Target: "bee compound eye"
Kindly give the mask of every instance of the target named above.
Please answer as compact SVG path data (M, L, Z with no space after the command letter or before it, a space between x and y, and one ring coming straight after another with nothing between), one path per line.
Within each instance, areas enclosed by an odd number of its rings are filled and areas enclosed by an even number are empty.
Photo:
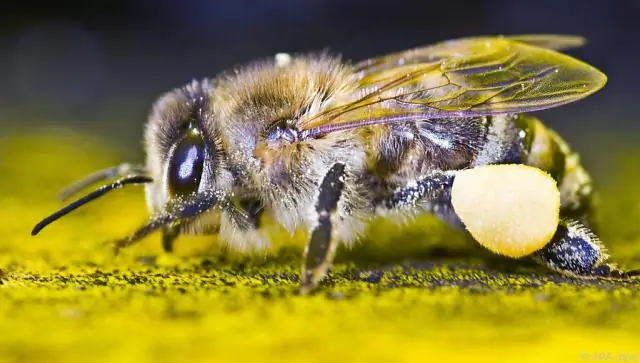
M172 195L188 195L197 192L201 180L204 166L205 154L205 143L200 135L189 133L180 140L174 149L169 163L168 174L169 189Z

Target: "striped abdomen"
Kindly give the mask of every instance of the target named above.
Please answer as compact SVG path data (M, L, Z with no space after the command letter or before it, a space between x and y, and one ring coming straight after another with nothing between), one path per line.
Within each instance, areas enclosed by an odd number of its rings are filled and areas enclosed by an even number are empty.
M363 136L368 142L368 173L375 181L375 187L388 190L436 170L455 170L489 164L521 163L537 167L548 172L558 183L561 194L563 216L582 217L587 215L590 206L591 188L590 178L579 162L579 158L555 132L545 126L536 118L530 115L519 115L484 117L460 119L439 119L401 124L379 126L363 129Z

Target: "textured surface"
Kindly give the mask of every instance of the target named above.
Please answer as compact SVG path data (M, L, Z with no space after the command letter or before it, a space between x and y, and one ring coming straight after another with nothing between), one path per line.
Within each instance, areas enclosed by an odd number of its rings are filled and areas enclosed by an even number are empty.
M35 238L28 233L38 220L60 206L54 196L62 186L92 170L124 161L107 146L82 135L9 137L0 143L0 218L0 360L20 362L187 361L319 361L449 361L534 362L640 362L640 283L573 280L552 274L525 260L515 261L490 254L464 236L425 216L403 229L385 222L376 223L363 243L351 250L339 250L337 267L321 293L310 297L296 296L302 236L290 237L276 231L278 246L263 256L243 256L218 248L214 239L190 237L178 239L175 256L162 255L157 234L115 257L102 242L123 235L144 219L145 212L141 188L119 191L51 225ZM600 231L614 259L624 266L640 268L640 192L636 189L637 155L626 161L614 160L618 174L604 180L601 186Z

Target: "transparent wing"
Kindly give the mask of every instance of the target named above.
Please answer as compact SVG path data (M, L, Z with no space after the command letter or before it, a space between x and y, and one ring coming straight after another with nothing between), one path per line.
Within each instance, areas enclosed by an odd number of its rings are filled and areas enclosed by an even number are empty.
M536 34L528 34L526 35L498 36L498 37L483 36L462 38L440 42L432 45L399 52L380 57L372 58L359 62L355 65L357 77L363 77L374 72L403 65L437 61L442 59L442 57L452 50L469 43L480 42L489 40L504 39L510 41L515 41L535 46L556 50L564 50L583 46L586 42L584 37L572 35Z
M515 35L507 36L505 37L511 40L526 43L532 45L555 50L565 50L580 47L586 44L586 40L584 37L575 35L540 34L527 34L525 35Z
M353 80L358 84L361 97L353 101L326 111L309 119L301 120L299 127L309 135L383 123L408 121L427 118L462 117L528 112L555 107L584 98L602 88L607 80L604 74L588 64L548 48L577 45L577 38L552 38L548 36L528 36L529 42L521 42L518 37L482 37L458 39L366 61L367 67L356 67Z

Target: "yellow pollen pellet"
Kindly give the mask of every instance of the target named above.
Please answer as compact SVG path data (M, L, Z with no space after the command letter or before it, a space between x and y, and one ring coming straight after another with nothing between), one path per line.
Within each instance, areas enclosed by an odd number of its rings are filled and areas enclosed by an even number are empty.
M461 171L457 173L451 191L452 204L456 212L472 236L482 245L495 253L515 258L528 255L542 248L548 243L555 233L559 220L560 194L555 180L542 170L529 166L513 164L514 165L489 165Z

